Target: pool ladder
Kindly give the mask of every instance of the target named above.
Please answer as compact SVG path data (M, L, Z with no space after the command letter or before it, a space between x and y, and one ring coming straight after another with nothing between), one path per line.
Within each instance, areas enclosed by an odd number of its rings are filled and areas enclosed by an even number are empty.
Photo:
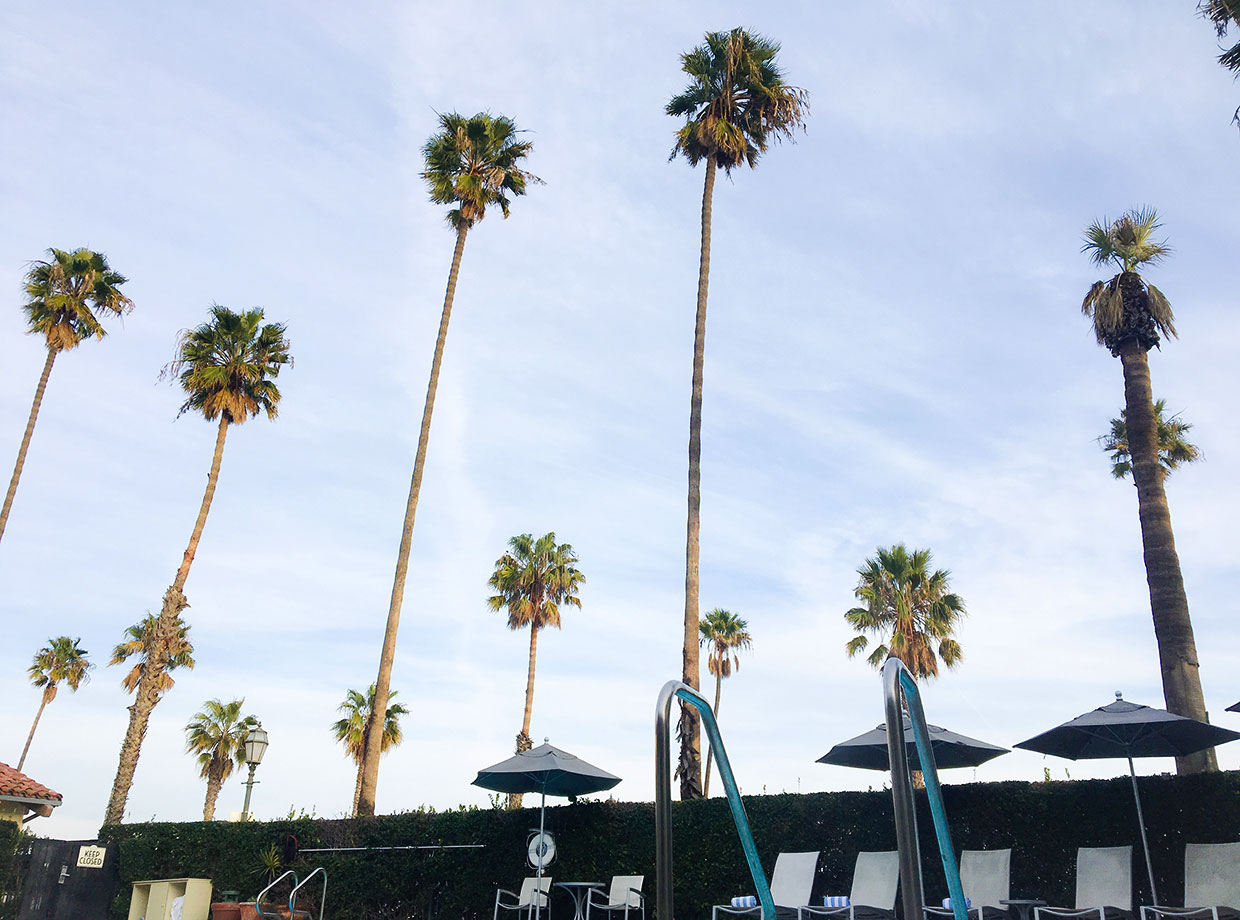
M904 737L902 700L907 707L946 878L954 920L968 919L919 689L907 668L898 659L890 658L881 670L890 765L902 765L892 769L892 790L900 868L900 885L904 918L923 920L924 899L911 779ZM657 891L657 920L674 920L671 795L670 708L677 699L697 710L717 765L764 920L775 920L775 906L712 708L699 692L675 679L662 686L656 705L656 734L655 819Z
M309 911L296 909L297 893L316 876L322 875L322 887L317 920L323 920L327 889L327 874L323 866L316 868L303 879L299 880L297 874L292 870L287 870L266 886L259 894L255 901L255 910L260 920L285 920L284 914L277 912L263 910L263 903L265 895L280 882L291 876L293 886L288 897L288 920L314 920L314 915Z

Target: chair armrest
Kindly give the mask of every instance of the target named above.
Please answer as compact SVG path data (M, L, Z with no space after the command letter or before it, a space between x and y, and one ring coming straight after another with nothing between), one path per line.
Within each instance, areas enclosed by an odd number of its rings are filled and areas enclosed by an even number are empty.
M1055 907L1040 907L1034 908L1034 920L1040 920L1044 914L1053 917L1083 917L1096 914L1099 920L1105 920L1105 906L1084 909L1071 909Z
M1217 910L1213 907L1187 908L1178 908L1162 906L1140 906L1141 920L1145 920L1149 914L1155 917L1161 916L1178 917L1187 917L1202 914L1206 914L1217 920Z
M852 918L852 907L828 908L824 906L805 905L797 907L797 912L798 920L803 920L804 915L827 917L839 917L846 916Z
M640 889L628 888L628 895L636 895L639 901L640 902L644 903L644 895Z
M738 916L756 915L761 917L761 905L750 908L734 908L729 905L715 905L712 909L712 920L720 912Z
M515 892L502 888L496 890L496 903L498 906L509 907L515 907L519 901L519 895ZM502 895L508 895L514 902L512 905L504 904L499 897Z

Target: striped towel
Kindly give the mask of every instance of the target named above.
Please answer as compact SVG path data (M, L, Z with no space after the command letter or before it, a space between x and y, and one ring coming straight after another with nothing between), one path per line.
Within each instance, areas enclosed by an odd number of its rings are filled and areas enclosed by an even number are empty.
M823 906L829 908L846 908L851 906L850 896L823 896Z
M943 910L952 910L952 902L950 898L945 898L942 903ZM966 910L971 909L971 900L967 896L965 899L965 904Z
M731 899L731 906L735 908L753 908L758 906L758 900L756 896L740 896Z

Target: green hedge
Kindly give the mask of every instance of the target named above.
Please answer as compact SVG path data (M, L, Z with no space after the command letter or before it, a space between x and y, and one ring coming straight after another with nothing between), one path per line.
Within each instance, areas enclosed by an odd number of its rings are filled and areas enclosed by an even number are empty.
M16 866L16 856L18 845L23 836L21 825L5 820L0 820L0 918L7 918L10 914L15 916L16 912L15 906L10 910L20 892L20 887L15 884ZM7 899L6 892L13 891Z
M490 919L496 887L516 888L527 871L524 860L528 831L537 825L536 809L513 812L494 810L400 814L373 819L280 821L268 823L156 823L105 826L100 837L118 844L122 887L113 911L124 917L130 884L135 879L187 876L213 877L217 891L236 888L251 898L260 886L260 851L294 833L304 847L481 843L483 849L302 855L298 869L323 864L329 873L328 915L336 920ZM1133 845L1136 900L1149 903L1130 783L1126 777L1112 780L954 785L943 788L956 850L1012 847L1012 895L1072 903L1075 853L1078 846ZM822 850L814 895L847 893L857 851L895 849L891 799L888 791L745 797L745 803L763 864L770 870L779 851ZM1140 779L1160 893L1165 904L1182 898L1183 844L1240 841L1240 772ZM650 803L583 802L548 808L547 826L555 835L560 853L549 874L558 880L608 880L612 874L644 874L651 908L655 894L653 808ZM676 913L681 920L708 918L710 905L753 890L725 800L678 803L673 809ZM936 899L946 894L924 793L919 798L927 897ZM559 891L552 902L556 917L565 918L572 903Z

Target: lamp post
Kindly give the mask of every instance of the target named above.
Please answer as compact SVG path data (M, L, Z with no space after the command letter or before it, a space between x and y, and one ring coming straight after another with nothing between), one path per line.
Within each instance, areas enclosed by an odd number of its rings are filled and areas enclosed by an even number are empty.
M249 770L248 779L245 784L246 790L242 815L242 820L249 820L250 816L249 812L252 787L256 782L254 778L256 767L260 764L268 745L268 735L262 728L260 723L248 732L243 743L245 757Z

